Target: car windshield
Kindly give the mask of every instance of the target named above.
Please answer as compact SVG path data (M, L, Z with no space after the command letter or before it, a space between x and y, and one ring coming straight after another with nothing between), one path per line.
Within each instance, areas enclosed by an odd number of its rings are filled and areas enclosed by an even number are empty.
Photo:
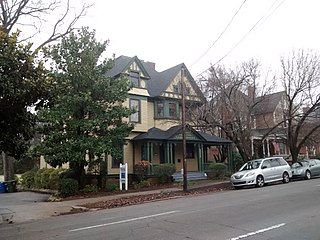
M243 171L255 169L259 168L260 164L261 164L262 160L251 160L253 161L249 161L245 164L244 164L240 170L241 171Z

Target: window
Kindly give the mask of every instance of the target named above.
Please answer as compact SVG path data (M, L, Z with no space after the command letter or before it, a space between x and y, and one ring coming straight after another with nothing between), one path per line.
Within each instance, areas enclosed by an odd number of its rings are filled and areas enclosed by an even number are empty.
M185 89L185 93L188 95L190 95L191 91L191 88L190 87L186 87Z
M177 106L175 105L178 105L174 102L169 102L169 117L174 118L178 117L177 116Z
M178 102L170 101L159 101L155 103L155 118L171 118L178 119L179 117L179 106Z
M156 111L156 116L162 118L164 117L164 103L162 102L157 102L156 109L157 113Z
M283 159L283 158L279 158L279 159L281 166L284 166L289 164Z
M187 159L191 159L194 158L194 145L192 144L186 144L186 157Z
M132 114L131 114L130 118L130 122L136 122L136 123L140 122L140 108L141 108L140 104L140 100L136 99L130 99L129 103L130 105L130 109L136 111Z
M173 85L173 92L178 93L180 92L180 88L179 85Z
M279 162L278 158L274 158L276 159L272 159L270 160L271 164L272 167L276 167L280 166L280 162Z
M122 164L123 162L123 148L122 146L119 150L118 154L116 155L118 156L112 156L112 168L119 168L121 162Z
M266 160L263 162L262 169L265 168L271 168L271 165L269 160Z
M134 87L140 87L140 76L139 72L131 71L129 74L129 78L131 82L132 82Z

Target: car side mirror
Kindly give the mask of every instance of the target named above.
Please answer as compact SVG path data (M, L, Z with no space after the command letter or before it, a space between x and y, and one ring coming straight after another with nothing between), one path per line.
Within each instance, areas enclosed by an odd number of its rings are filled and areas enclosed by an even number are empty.
M266 169L268 167L266 166L262 166L262 169Z

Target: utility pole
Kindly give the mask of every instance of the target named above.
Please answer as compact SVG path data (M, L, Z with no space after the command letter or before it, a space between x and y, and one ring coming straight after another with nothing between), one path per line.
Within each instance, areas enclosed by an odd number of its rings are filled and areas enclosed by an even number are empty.
M181 102L182 108L181 112L182 116L182 136L183 154L183 191L186 192L188 191L187 186L187 170L186 151L186 132L185 113L185 92L184 73L185 69L183 67L181 70Z

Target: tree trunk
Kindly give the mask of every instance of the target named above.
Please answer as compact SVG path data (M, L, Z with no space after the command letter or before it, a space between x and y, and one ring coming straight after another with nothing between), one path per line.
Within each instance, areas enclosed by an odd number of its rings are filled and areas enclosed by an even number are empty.
M14 175L13 158L8 156L9 155L5 152L2 152L3 165L4 175L4 181L8 181L13 180L15 179Z
M292 159L292 163L293 163L297 162L299 153L299 149L297 147L293 146L291 146L290 149L290 151Z

